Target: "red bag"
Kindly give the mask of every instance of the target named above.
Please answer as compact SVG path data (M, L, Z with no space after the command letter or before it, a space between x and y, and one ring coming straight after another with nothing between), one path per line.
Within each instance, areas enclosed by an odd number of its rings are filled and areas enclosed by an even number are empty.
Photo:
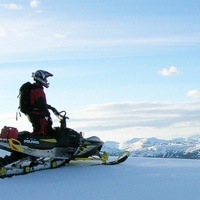
M18 137L18 130L16 129L17 128L4 126L1 131L0 138L7 139L12 139L10 138L17 139Z

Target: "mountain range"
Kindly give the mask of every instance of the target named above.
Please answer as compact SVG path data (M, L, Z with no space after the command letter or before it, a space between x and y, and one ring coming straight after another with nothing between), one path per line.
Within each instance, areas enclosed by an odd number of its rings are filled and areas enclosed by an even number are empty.
M132 157L142 157L173 158L177 158L200 159L200 135L190 137L186 138L177 138L169 140L160 139L152 137L150 138L134 138L123 143L113 142L115 141L109 141L105 142L102 150L104 151L108 151L112 156L116 155L125 150L131 151L130 152Z

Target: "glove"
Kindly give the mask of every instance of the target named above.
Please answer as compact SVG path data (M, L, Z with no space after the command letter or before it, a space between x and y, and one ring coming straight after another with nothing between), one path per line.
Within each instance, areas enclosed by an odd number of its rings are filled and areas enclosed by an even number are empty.
M50 104L49 106L47 103L47 109L51 109L52 108Z

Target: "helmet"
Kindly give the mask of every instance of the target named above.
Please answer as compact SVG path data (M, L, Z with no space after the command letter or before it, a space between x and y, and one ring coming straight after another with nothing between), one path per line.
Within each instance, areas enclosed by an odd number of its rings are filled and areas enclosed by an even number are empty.
M47 78L53 76L52 74L46 71L42 70L37 70L36 72L32 74L32 76L35 81L40 83L47 88L49 87L49 82L48 84Z

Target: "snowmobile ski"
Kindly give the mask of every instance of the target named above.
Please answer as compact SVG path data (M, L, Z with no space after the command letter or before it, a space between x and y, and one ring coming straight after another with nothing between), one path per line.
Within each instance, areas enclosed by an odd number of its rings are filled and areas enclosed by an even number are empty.
M121 153L116 160L105 162L102 163L102 165L115 165L125 162L130 155L130 152L129 151L125 151Z

